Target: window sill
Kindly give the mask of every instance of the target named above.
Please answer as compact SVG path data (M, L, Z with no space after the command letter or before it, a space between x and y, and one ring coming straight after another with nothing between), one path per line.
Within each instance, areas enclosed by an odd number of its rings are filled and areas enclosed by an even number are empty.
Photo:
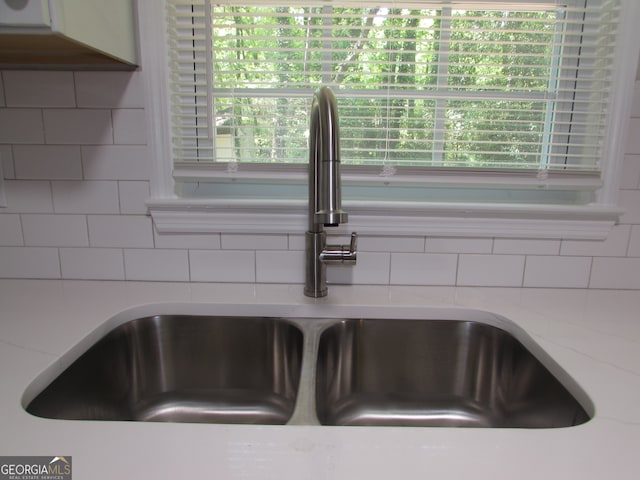
M546 205L434 203L402 202L343 201L343 207L349 214L349 223L331 230L338 234L356 231L361 234L377 236L415 236L515 238L591 240L604 240L622 212L618 207L602 205L570 206ZM147 204L158 233L192 233L303 234L307 227L307 203L296 200L235 200L187 199L175 197L150 198Z

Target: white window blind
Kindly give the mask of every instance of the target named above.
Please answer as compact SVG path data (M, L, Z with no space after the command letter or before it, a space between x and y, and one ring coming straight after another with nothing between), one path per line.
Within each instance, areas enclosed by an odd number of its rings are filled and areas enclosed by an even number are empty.
M390 0L385 2L282 0L264 7L262 0L222 0L218 2L169 0L167 17L170 57L173 158L176 166L190 165L224 171L286 169L307 163L308 113L313 92L321 85L331 86L338 100L343 164L357 171L388 175L405 170L417 175L423 170L472 171L554 173L599 173L616 34L618 2L614 0L516 1L416 1Z

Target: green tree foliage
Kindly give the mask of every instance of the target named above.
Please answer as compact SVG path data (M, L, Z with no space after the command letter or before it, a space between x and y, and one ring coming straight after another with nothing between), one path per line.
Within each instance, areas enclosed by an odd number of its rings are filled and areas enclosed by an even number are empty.
M213 7L213 65L216 126L219 135L233 135L237 161L266 162L306 162L308 115L312 92L321 85L330 85L337 93L340 111L343 163L361 164L484 166L516 165L539 161L548 129L549 79L556 65L553 43L559 33L555 12L415 10L381 8L339 8L330 6L316 7Z

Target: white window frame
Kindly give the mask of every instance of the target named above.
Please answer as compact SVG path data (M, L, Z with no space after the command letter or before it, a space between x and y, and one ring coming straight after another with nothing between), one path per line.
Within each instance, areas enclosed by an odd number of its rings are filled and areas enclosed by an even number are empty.
M640 17L640 3L635 0L622 0L622 22L619 33L620 39L616 53L610 109L610 120L605 144L601 174L602 182L595 201L587 205L549 205L531 204L386 201L352 201L343 197L343 206L350 214L350 223L331 231L340 234L355 230L362 234L378 235L574 239L604 240L623 212L617 205L620 175L631 104L628 100L633 93L636 73L635 62L640 51L640 39L634 30ZM304 233L307 222L306 201L279 199L188 198L177 196L171 154L168 76L166 62L165 11L164 0L138 0L142 74L144 78L149 142L152 160L151 198L146 202L158 233ZM456 175L456 184L478 185L478 176ZM447 175L430 178L429 182L438 183L452 180ZM242 175L229 173L229 182L243 182ZM538 188L547 188L546 179L532 179ZM403 178L393 178L393 182L402 182Z

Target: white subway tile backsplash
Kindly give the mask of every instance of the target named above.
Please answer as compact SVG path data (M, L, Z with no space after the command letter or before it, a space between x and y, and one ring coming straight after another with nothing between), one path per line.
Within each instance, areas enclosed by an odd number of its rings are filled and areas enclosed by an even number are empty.
M464 254L459 257L457 280L457 285L468 286L485 286L518 287L522 285L525 261L525 257L521 255L478 255Z
M53 213L53 205L50 181L35 181L9 180L4 183L7 202L7 207L2 211L5 213Z
M144 94L141 74L137 72L75 72L77 102L79 107L88 108L144 108Z
M142 249L128 249L124 251L126 275L127 280L154 281L189 281L189 262L187 250Z
M189 255L191 281L235 282L255 282L256 278L255 259L255 251L210 250L190 250Z
M496 238L494 244L493 253L502 254L525 254L548 255L557 255L560 250L560 240L530 239L510 239Z
M429 254L407 253L391 253L390 278L390 283L394 285L454 285L456 280L457 262L458 256L454 254Z
M256 251L256 281L259 283L303 283L305 280L304 266L305 262L304 252L300 251Z
M0 107L2 107L6 106L4 95L4 87L3 76L3 72L0 72Z
M6 179L15 179L15 171L13 159L13 151L11 145L0 145L0 165L1 163L3 177Z
M19 214L0 214L0 246L20 246L24 245L21 222Z
M627 154L640 154L640 118L631 118L629 122L627 138L625 152Z
M327 285L351 285L356 284L369 285L376 284L373 277L368 277L363 281L359 283L356 279L356 274L357 270L354 270L353 266L335 265L327 269L326 277ZM378 283L388 284L388 272L387 274L387 278L383 281ZM377 253L373 255L385 255L388 259L389 254ZM387 265L389 265L389 261L387 259Z
M631 117L640 117L640 79L637 79L635 86L633 99ZM640 63L639 68L638 72L640 72Z
M102 180L149 180L151 171L150 166L149 152L147 146L137 146L114 145L110 146L82 146L82 160L85 179Z
M102 109L44 109L43 113L46 144L100 145L113 143L113 134L111 116L111 111Z
M358 239L358 251L377 252L411 252L420 253L425 251L425 237L407 237L377 236L371 236L361 235ZM345 236L345 243L349 243L349 238Z
M116 181L53 181L52 188L54 207L55 213L96 214L115 214L119 213L118 185Z
M426 251L430 253L491 253L493 243L493 239L489 238L466 238L444 237L427 237L426 242Z
M0 162L0 209L3 209L7 207L7 203L4 191L4 175L2 167L3 167L1 160Z
M531 287L566 288L586 288L589 284L589 279L591 268L591 257L572 257L550 256L528 256L526 259L524 281L524 287Z
M635 225L631 227L631 231L628 249L627 256L632 257L640 257L640 225Z
M622 170L621 181L620 187L624 189L637 189L640 184L640 155L626 155L624 158Z
M287 237L285 234L281 235L266 235L232 234L221 234L221 249L244 250L287 250Z
M305 250L305 234L288 234L288 246L289 250Z
M94 247L137 248L153 248L153 239L151 219L145 216L139 215L89 215L88 218L90 245Z
M30 71L17 70L3 72L6 103L8 107L75 107L75 95L73 73L61 71Z
M631 227L628 225L616 225L610 232L606 240L602 241L597 241L583 240L579 241L567 240L562 241L561 252L562 255L582 256L625 256L629 240Z
M146 145L146 128L145 111L142 109L117 109L112 111L114 143L117 144Z
M198 233L191 234L165 233L160 234L154 228L155 248L181 248L202 250L211 249L220 249L221 242L220 239L220 234Z
M620 223L625 224L640 224L640 190L621 190L619 193L619 205L624 209L624 213L620 219Z
M0 278L29 278L56 279L61 277L59 256L57 248L27 247L0 247Z
M2 108L0 111L0 143L11 144L39 144L44 143L44 130L42 113L42 109L10 108Z
M359 252L356 266L342 265L338 265L327 267L327 282L330 284L351 284L374 285L384 285L389 284L390 278L391 258L391 254L387 252Z
M66 279L87 279L110 280L125 280L123 254L121 249L97 248L60 248L60 260L62 272L62 277Z
M21 179L64 180L75 179L82 180L82 164L79 146L30 145L16 145L13 150L15 165L15 172L16 178Z
M604 257L593 259L593 263L590 286L592 288L621 289L640 289L640 258L609 258Z
M147 214L147 208L145 202L150 197L150 189L149 182L145 181L119 181L118 185L120 208L120 213L125 214Z
M30 246L55 246L78 247L89 245L86 217L83 215L58 215L36 214L23 214L21 218L24 237L25 245Z

